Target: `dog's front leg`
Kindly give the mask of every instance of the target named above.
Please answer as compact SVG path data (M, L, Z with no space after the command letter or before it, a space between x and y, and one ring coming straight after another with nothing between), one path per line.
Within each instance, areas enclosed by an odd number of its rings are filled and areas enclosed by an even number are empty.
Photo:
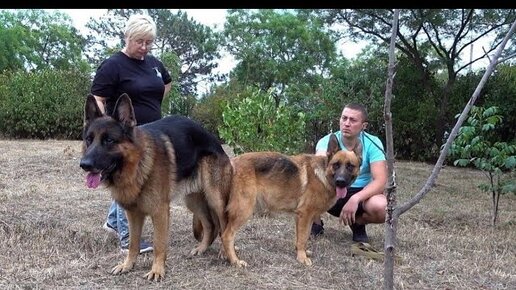
M296 218L296 242L297 260L301 263L308 266L312 266L312 260L307 256L306 245L308 240L311 222L313 217L307 214L302 210L297 209Z
M169 203L161 204L159 208L154 213L151 217L154 229L153 239L154 247L154 258L152 266L151 271L147 273L144 277L150 280L158 281L164 278L165 272L165 263L167 252L168 239L169 219L170 208Z
M118 274L125 273L131 270L133 267L139 254L139 245L145 216L141 213L135 211L127 210L126 209L126 213L129 225L129 249L128 254L123 262L116 266L112 270L112 274Z

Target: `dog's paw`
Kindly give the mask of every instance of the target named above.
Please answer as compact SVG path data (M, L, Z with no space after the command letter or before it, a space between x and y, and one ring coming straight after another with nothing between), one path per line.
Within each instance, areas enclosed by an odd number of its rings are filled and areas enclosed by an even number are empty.
M116 275L128 272L131 270L134 264L121 263L116 266L112 268L111 273L114 275Z
M308 257L312 257L312 251L310 250L306 250L306 256Z
M158 262L154 262L152 266L151 271L145 274L144 277L145 278L150 281L153 280L156 282L161 281L164 279L165 271L165 265Z
M224 249L221 247L218 253L218 258L222 260L227 260L227 255L225 253Z
M305 256L305 257L300 258L299 256L297 259L300 263L305 265L307 266L311 266L312 264L312 263L311 259Z
M164 275L165 273L164 269L158 271L152 270L144 275L144 279L145 278L150 281L153 280L156 282L162 281L164 279Z
M243 260L238 260L234 263L233 264L234 266L240 268L245 268L249 265Z
M191 257L203 254L206 250L207 248L200 245L196 247L190 251L189 256Z

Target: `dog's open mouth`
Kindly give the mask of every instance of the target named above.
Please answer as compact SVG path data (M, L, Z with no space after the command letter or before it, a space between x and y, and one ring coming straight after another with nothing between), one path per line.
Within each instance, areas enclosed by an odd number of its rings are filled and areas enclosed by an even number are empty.
M107 168L101 171L89 171L86 177L86 186L93 189L97 188L101 183L101 182L105 180L109 174L113 171L116 166L117 165L113 163Z
M100 185L101 181L101 174L100 172L96 173L92 172L89 172L86 177L86 184L88 188L92 188L94 189L98 187Z
M346 196L347 192L347 187L338 187L337 185L336 190L336 195L338 199L343 198Z

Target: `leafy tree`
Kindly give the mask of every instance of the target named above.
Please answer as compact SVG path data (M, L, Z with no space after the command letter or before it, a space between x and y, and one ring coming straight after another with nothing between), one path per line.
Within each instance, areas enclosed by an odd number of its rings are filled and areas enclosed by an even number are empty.
M307 115L306 135L308 139L306 150L313 152L317 141L323 136L339 129L339 119L343 106L348 103L362 103L367 107L369 115L369 124L368 131L372 132L378 135L383 135L383 118L382 114L383 108L382 86L384 85L385 63L386 57L378 52L367 48L352 61L342 58L337 60L330 71L329 77L323 79L317 89L313 90L309 96L310 108L306 109ZM290 88L293 90L303 85Z
M85 45L85 40L73 26L71 20L68 15L58 12L48 13L43 10L37 9L22 9L20 10L0 10L0 49L2 53L0 56L0 71L6 70L22 70L29 71L47 69L61 69L65 70L78 68L82 71L87 71L88 67L86 61L82 59L82 52Z
M180 93L180 84L174 80L179 80L180 71L179 58L175 53L171 52L164 52L161 56L161 60L166 68L168 69L172 80L171 89L168 94L164 96L162 103L161 110L163 116L174 114L178 114L186 116L189 116L189 112L191 111L191 107L188 102L182 101L189 98L186 96L182 96Z
M313 116L306 120L307 124L304 131L295 131L294 135L305 135L308 141L303 147L303 151L313 151L313 145L322 125L317 116L324 115L324 110L315 112L314 107L324 103L320 98L328 89L320 86L325 78L329 77L336 58L335 40L318 19L305 14L290 10L267 9L249 10L229 10L224 27L224 34L226 38L226 48L233 56L237 64L230 74L232 80L244 87L249 86L271 93L276 106L283 102L294 112L311 112L306 116Z
M156 20L161 41L156 42L158 49L162 51L169 50L173 51L179 58L180 68L180 93L183 95L191 95L195 96L197 93L197 84L202 81L224 80L224 76L213 73L213 70L218 67L218 61L220 57L221 34L213 30L209 27L199 23L192 18L189 18L186 12L179 11L174 15L169 10L157 9L149 9L149 14Z
M435 146L434 122L437 109L431 93L422 86L415 67L404 55L397 58L396 73L396 78L398 81L393 84L393 91L394 97L391 104L392 110L395 114L393 125L393 131L397 134L393 140L397 158L421 161L435 161L439 153L439 147ZM457 93L462 98L454 103L457 107L456 111L461 111L459 107L466 102L464 93L474 89L470 86ZM429 85L433 88L438 86L437 81L433 79L429 81ZM387 56L380 58L385 60Z
M246 96L241 99L237 98L227 104L223 112L223 124L219 128L219 135L226 141L228 145L232 146L236 154L252 151L277 151L289 154L299 153L305 141L302 134L295 134L295 132L304 132L305 116L303 113L295 113L287 106L283 102L277 105L270 91L266 92L255 88L250 87L243 92Z
M218 136L219 132L218 128L222 126L223 122L223 112L229 102L236 103L242 100L247 94L240 94L247 89L233 79L226 83L217 85L211 88L210 92L199 99L194 106L192 113L192 117L203 124L208 130ZM222 142L227 142L219 136Z
M504 122L497 127L497 133L499 136L500 140L515 143L516 141L516 66L512 65L502 64L498 66L491 79L486 85L485 94L479 103L485 107L492 106L496 106L500 109L500 114L504 116Z
M154 43L153 53L160 57L165 53L173 53L178 57L179 73L179 93L184 96L189 95L195 96L197 92L197 85L201 80L223 79L223 77L212 73L217 66L217 61L220 56L219 48L220 44L220 35L209 27L203 25L188 17L187 13L179 11L174 15L169 9L108 9L107 14L99 19L90 19L86 26L91 32L88 37L91 48L88 52L89 60L97 65L99 61L122 47L124 43L124 24L130 15L138 13L147 13L155 20L157 27L157 37ZM166 66L172 71L174 68Z
M449 96L459 73L474 63L484 58L496 48L502 39L493 37L494 41L483 56L466 62L462 58L469 47L482 39L498 35L500 31L507 31L516 16L516 11L511 9L415 9L413 10L403 10L400 16L397 36L396 49L406 56L414 65L421 84L426 91L430 93L437 109L434 128L436 145L440 145L443 139L443 133L448 129L446 120L451 120L454 113L449 111ZM344 36L348 36L354 39L369 41L374 44L389 43L392 23L393 10L362 9L358 10L343 10L332 9L314 11L325 19L328 24L344 24L347 28L337 30ZM438 75L440 70L444 71L443 75L444 85L437 89L432 88L431 81L433 75Z
M242 84L254 86L264 91L272 90L277 106L282 99L288 101L290 106L299 106L298 110L306 110L310 108L310 102L307 98L320 83L323 76L327 75L336 55L335 50L335 41L327 31L323 28L323 24L317 18L309 17L287 10L262 9L258 10L228 10L228 14L224 28L224 34L226 38L226 47L238 63L231 73L231 77L237 79ZM289 88L296 88L300 94L296 96L288 93Z
M24 45L22 37L19 36L23 34L23 26L15 24L18 23L14 14L4 11L0 11L0 21L3 25L0 25L0 49L2 52L0 55L0 71L8 70L13 71L19 69L24 69L24 58L22 54Z
M493 207L492 224L496 225L498 213L500 195L511 192L516 193L516 180L514 175L516 168L516 144L509 144L505 142L496 141L497 137L493 132L496 127L502 124L502 117L499 113L499 107L492 107L486 108L473 106L471 112L471 116L467 119L466 124L460 128L459 134L450 148L449 154L454 160L454 166L466 166L473 165L485 173L490 183L480 185L480 189L491 193Z

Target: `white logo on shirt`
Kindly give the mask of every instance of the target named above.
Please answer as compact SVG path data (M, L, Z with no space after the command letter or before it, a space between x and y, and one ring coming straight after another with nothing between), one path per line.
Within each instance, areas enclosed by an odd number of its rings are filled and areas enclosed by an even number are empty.
M160 72L157 67L153 67L153 68L156 72L157 77L162 78L162 76Z

